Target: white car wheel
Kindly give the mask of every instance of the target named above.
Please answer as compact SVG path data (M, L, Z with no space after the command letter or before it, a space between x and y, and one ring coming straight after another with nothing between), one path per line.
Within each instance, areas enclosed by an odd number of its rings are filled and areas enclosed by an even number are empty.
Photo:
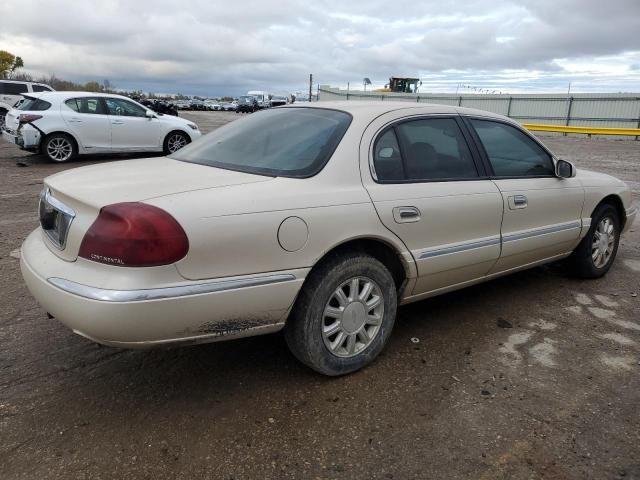
M55 162L65 162L77 157L77 148L74 141L69 136L62 134L55 134L46 138L43 147L43 151L49 159Z
M179 132L171 132L166 138L164 144L164 152L168 155L174 153L188 144L190 141L189 137L185 133Z

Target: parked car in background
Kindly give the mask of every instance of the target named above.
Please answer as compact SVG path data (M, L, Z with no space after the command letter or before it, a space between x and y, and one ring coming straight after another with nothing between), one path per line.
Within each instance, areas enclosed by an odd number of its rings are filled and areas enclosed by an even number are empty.
M210 111L214 111L221 110L220 103L214 100L205 100L204 103L205 109Z
M40 226L22 244L21 267L27 286L46 311L80 335L107 345L135 348L214 341L268 333L284 329L285 338L294 355L309 367L330 376L356 371L373 361L385 346L393 328L398 306L564 258L574 274L587 279L605 276L615 258L621 233L630 227L636 215L629 188L620 180L600 173L578 170L569 162L559 159L515 121L499 115L460 107L386 102L328 102L266 110L226 125L168 157L110 163L67 171L45 179L40 201Z
M45 84L40 83L10 80L0 80L0 129L4 123L4 118L7 112L14 107L16 103L22 99L23 94L53 91L53 88Z
M227 103L222 103L220 104L221 110L228 111L236 111L237 107L237 104L226 102Z
M202 135L195 123L173 116L157 113L126 97L115 95L84 92L50 92L28 95L18 109L12 109L7 113L5 127L2 133L3 139L26 150L44 153L52 161L60 162L72 160L79 155L133 152L163 152L169 155Z
M175 103L175 104L179 110L189 110L190 108L190 101L184 100L177 100Z
M259 109L257 101L255 97L251 96L240 96L236 110L236 113L253 113Z
M173 103L165 100L153 99L148 99L138 100L133 98L134 101L137 101L144 106L152 110L157 113L160 113L168 115L178 116L178 110L177 106Z
M204 101L197 99L192 99L190 102L190 109L192 110L201 111L206 110L206 105L205 107Z
M287 98L284 96L273 95L270 101L270 106L273 107L282 106L287 104Z

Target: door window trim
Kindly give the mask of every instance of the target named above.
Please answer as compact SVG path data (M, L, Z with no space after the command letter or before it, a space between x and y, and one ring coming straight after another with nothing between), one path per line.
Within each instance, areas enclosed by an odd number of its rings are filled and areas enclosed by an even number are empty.
M551 159L553 171L555 172L556 158L554 154L532 134L521 126L502 119L489 116L462 114L461 119L468 131L471 138L475 145L481 159L488 174L488 178L492 180L515 179L529 179L552 178L557 178L556 174L546 175L501 176L496 175L494 171L488 155L480 138L470 121L471 120L489 121L506 125L511 127L523 133L545 152Z
M370 144L369 153L369 168L371 176L375 183L380 184L408 184L435 183L485 180L489 179L486 168L473 138L470 134L466 125L459 114L417 114L393 120L381 127L374 135ZM379 139L390 130L393 130L400 151L401 159L404 167L405 159L402 146L395 128L404 123L421 120L426 120L430 119L453 119L456 123L463 137L471 155L473 163L479 176L474 177L434 179L413 179L391 180L380 180L376 174L374 161L375 151L375 147Z

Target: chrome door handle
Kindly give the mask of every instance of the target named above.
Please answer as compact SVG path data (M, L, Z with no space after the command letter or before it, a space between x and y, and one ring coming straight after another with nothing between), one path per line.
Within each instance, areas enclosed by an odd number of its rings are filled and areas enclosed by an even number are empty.
M124 123L123 121L115 120L116 121L112 121L112 125L120 125Z
M418 208L411 206L404 206L402 207L397 207L393 208L393 218L396 223L410 223L419 221L421 218L421 214Z
M509 208L512 209L522 209L527 207L528 205L528 200L526 196L524 195L516 195L509 197Z
M82 121L81 119L76 117L73 117L69 119L70 124L71 123L82 123Z

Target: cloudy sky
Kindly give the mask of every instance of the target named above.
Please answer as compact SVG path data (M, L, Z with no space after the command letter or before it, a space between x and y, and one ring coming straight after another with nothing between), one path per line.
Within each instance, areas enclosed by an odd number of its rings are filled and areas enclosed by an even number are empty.
M75 81L110 80L116 87L149 91L215 95L243 93L252 88L273 91L303 91L310 72L318 83L345 87L348 82L361 88L363 77L370 77L375 86L383 86L389 76L419 76L423 81L422 91L474 92L470 87L515 93L527 91L544 92L566 91L571 80L573 92L640 92L640 0L468 0L452 2L440 0L395 1L247 0L239 2L215 0L1 0L0 5L0 47L22 57L30 74L52 74Z

